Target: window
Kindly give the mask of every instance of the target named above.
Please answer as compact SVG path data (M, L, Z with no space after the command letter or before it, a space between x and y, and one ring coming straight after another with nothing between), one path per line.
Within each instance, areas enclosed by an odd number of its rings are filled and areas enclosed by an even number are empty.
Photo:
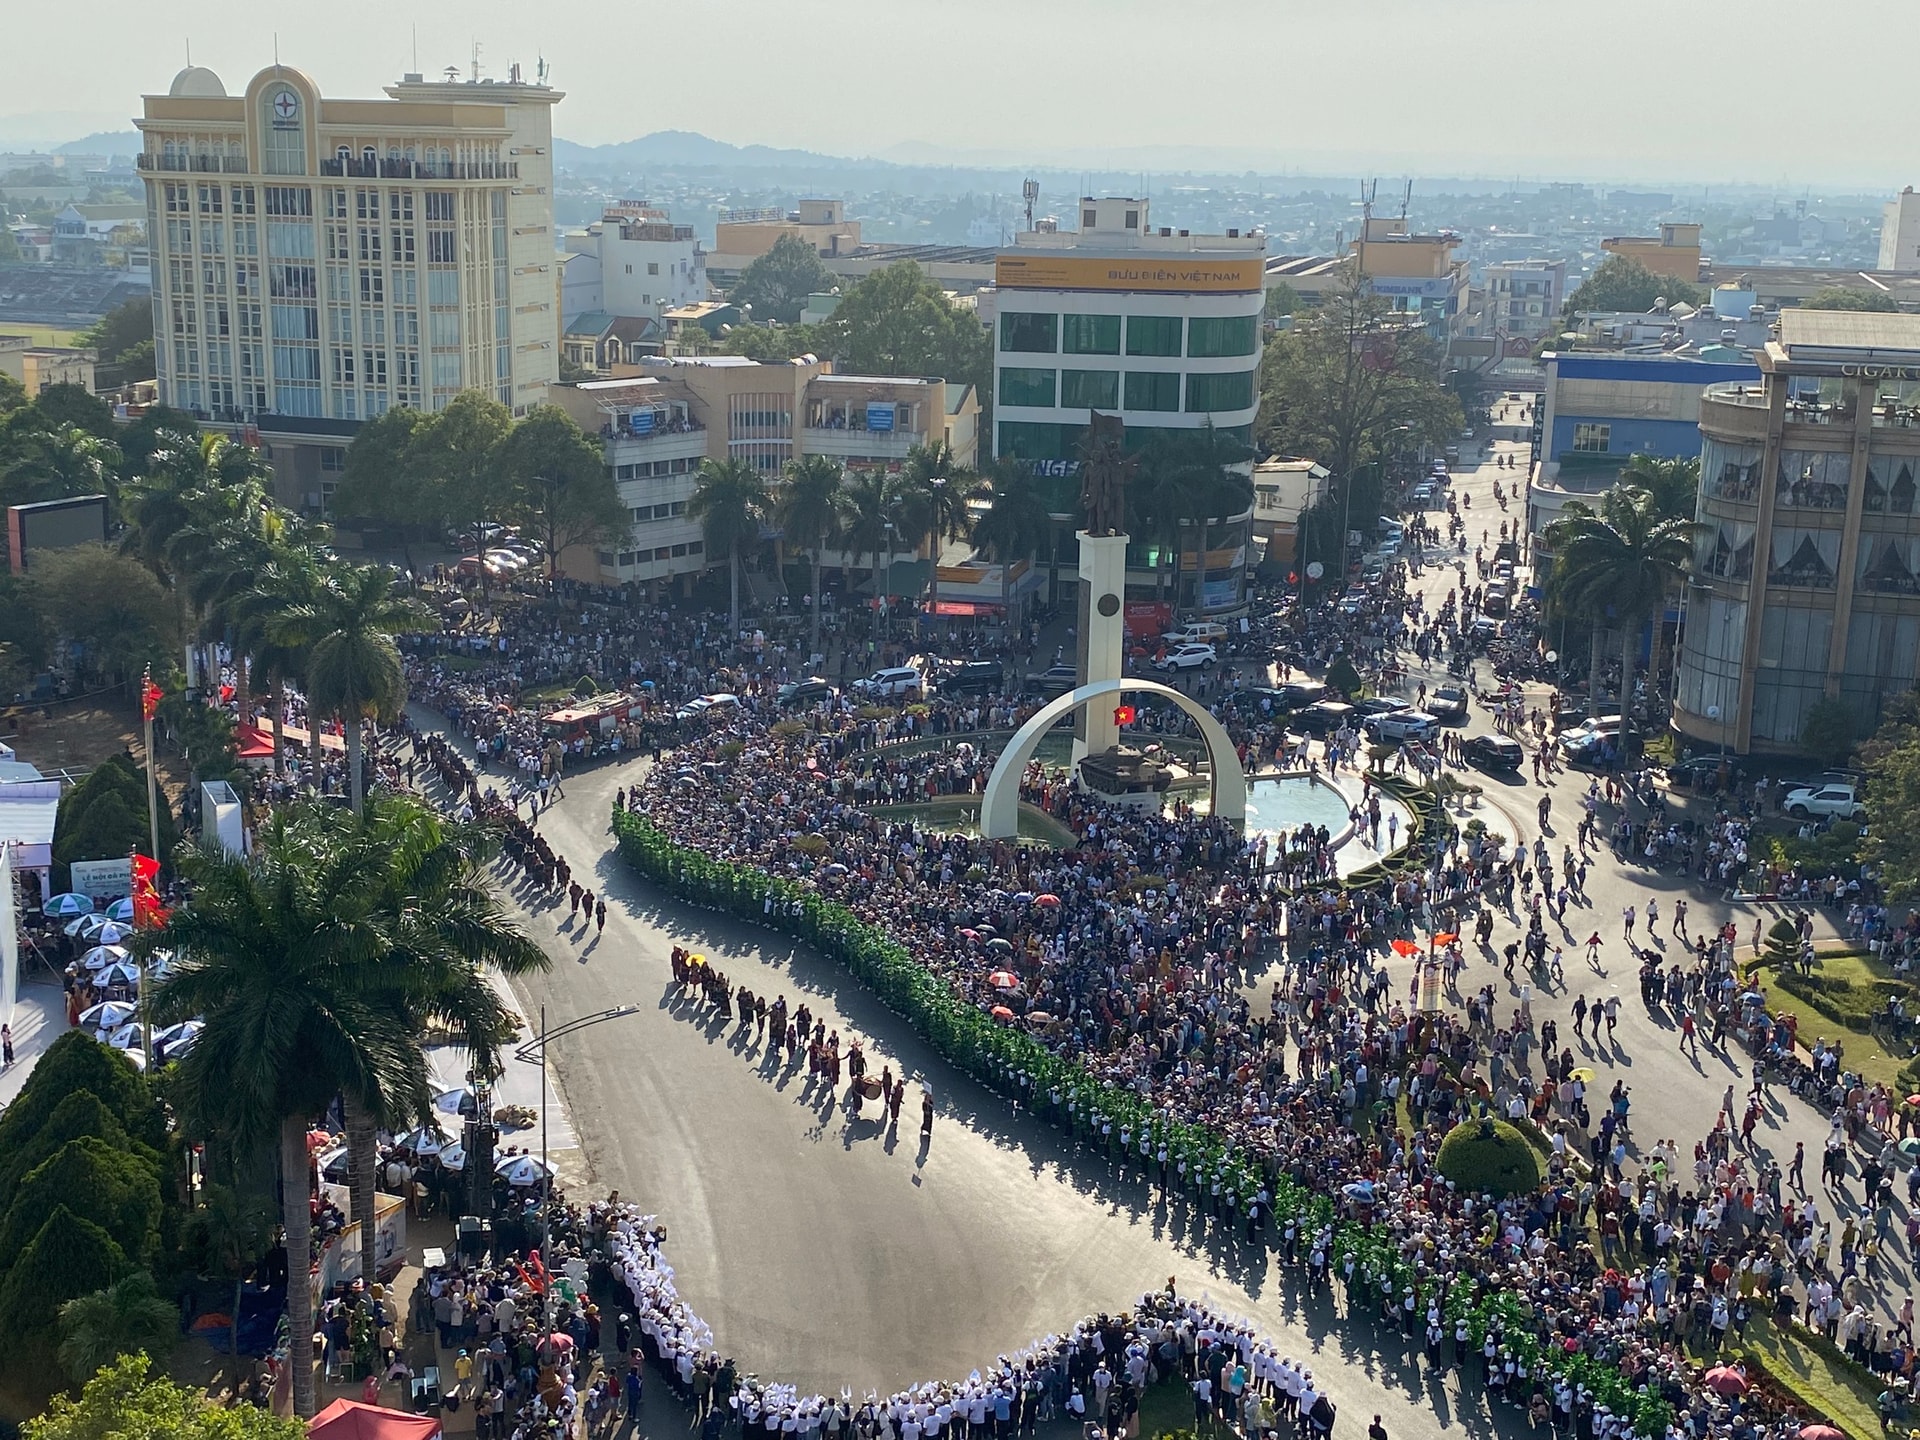
M1086 427L1081 425L1009 421L998 422L998 454L1003 457L1028 460L1065 460L1073 458Z
M1574 451L1585 453L1607 453L1610 448L1610 423L1577 422L1574 428Z
M1096 227L1097 212L1092 209L1085 209L1082 215L1082 230L1090 230Z
M1206 413L1249 409L1254 403L1254 371L1223 373L1194 373L1187 376L1186 411L1196 413Z
M452 264L457 262L458 257L456 237L452 231L430 230L427 235L427 258L430 263L445 264Z
M1137 228L1139 223L1139 212L1135 208L1124 211L1124 226L1129 230Z
M1001 350L1009 352L1038 353L1055 353L1057 345L1058 316L1053 314L1017 313L1001 314Z
M1200 358L1208 358L1251 355L1258 350L1258 317L1253 315L1225 317L1193 317L1188 324L1188 356Z
M1056 372L1051 369L1007 367L1000 370L999 385L999 404L1051 408L1055 403L1055 384Z
M1121 347L1121 321L1118 315L1068 315L1063 317L1062 340L1061 350L1065 353L1076 354L1119 355Z
M1132 371L1125 375L1125 409L1133 411L1178 411L1180 407L1180 375L1174 372Z
M658 262L649 262L647 268L647 272L649 276L656 276L660 273Z
M1136 356L1177 356L1181 355L1182 323L1181 317L1128 316L1126 326L1126 354Z
M1114 410L1118 407L1119 391L1119 372L1111 370L1065 370L1061 372L1060 402L1061 408ZM1117 342L1118 328L1116 319L1115 336Z
M268 216L311 217L313 213L311 191L304 187L266 186L265 191L265 209Z
M430 222L451 223L454 219L454 192L427 191L425 195L425 218Z

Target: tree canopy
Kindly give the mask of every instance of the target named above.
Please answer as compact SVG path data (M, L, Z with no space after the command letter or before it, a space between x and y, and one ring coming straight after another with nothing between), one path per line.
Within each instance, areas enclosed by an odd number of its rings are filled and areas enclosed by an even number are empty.
M29 579L41 613L62 637L82 647L81 663L83 670L111 684L123 681L151 663L166 664L179 637L175 626L176 606L159 579L137 560L99 544L86 544L36 555Z
M501 513L522 525L546 552L549 574L556 573L560 554L571 547L598 544L626 533L630 519L596 440L586 435L568 413L552 405L533 406L502 440L497 458L505 484Z
M96 348L98 365L120 367L119 379L123 383L154 378L155 371L153 317L152 302L144 297L127 301L106 314L80 336L80 344Z
M1700 286L1672 277L1657 275L1641 262L1625 255L1609 255L1567 299L1565 309L1568 314L1590 311L1649 312L1662 297L1670 304L1684 303L1698 305L1706 299L1705 291Z
M1827 286L1816 291L1802 302L1802 308L1826 310L1897 312L1899 307L1892 295L1887 292L1856 287L1838 286Z
M758 321L776 321L783 325L795 325L808 294L830 290L836 280L821 261L814 247L796 235L782 234L769 251L747 264L729 293L729 300L743 307L751 305L753 318Z
M224 1407L206 1398L197 1387L180 1385L156 1370L144 1355L127 1355L104 1368L86 1384L79 1397L56 1396L45 1414L25 1422L24 1440L303 1440L306 1428L301 1420L279 1418L251 1405Z
M1920 814L1920 696L1909 690L1886 702L1882 720L1871 736L1859 746L1858 761L1865 777L1862 797L1871 816L1895 823L1872 823L1861 843L1862 858L1878 867L1882 885L1891 899L1906 900L1920 893L1920 826L1897 823L1894 818Z

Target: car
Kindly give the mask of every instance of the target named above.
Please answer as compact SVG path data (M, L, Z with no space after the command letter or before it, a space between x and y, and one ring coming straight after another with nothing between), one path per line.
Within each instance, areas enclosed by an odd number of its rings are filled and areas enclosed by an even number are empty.
M1465 689L1457 685L1443 685L1430 692L1422 707L1444 723L1456 723L1464 721L1468 714L1468 698Z
M1218 657L1214 646L1210 644L1187 644L1171 650L1154 661L1154 668L1167 672L1209 668L1216 664Z
M1859 800L1854 786L1845 782L1791 790L1783 800L1783 809L1789 815L1799 819L1822 818L1855 819L1865 814L1865 807Z
M1250 715L1283 714L1290 708L1285 687L1249 686L1230 692L1228 702L1237 710Z
M1078 670L1075 664L1064 662L1057 662L1043 671L1029 673L1026 679L1027 687L1045 693L1060 693L1074 688L1078 683Z
M1424 510L1431 507L1437 499L1437 489L1431 482L1423 482L1415 487L1409 494L1409 503Z
M488 561L512 573L518 573L530 567L530 559L515 550L504 548L491 549L486 552Z
M783 707L790 708L813 705L834 697L837 692L834 686L823 677L810 676L803 679L781 685L776 692L776 703Z
M1000 691L1004 684L1004 671L1000 662L989 660L969 660L955 665L936 682L941 693L953 694L969 692L991 693Z
M1320 700L1295 712L1289 722L1291 728L1306 734L1327 734L1344 727L1357 716L1354 706L1338 701Z
M737 710L740 706L740 697L730 692L718 692L696 697L680 707L675 713L675 718L681 720L708 719Z
M1486 769L1510 772L1517 772L1523 767L1526 751L1518 741L1503 735L1482 734L1471 737L1464 743L1463 753L1468 762Z
M1297 709L1327 700L1330 694L1329 688L1324 682L1308 680L1287 682L1278 688L1283 702L1289 709Z
M1482 600L1482 609L1486 617L1506 617L1510 608L1510 598L1504 585L1496 583L1488 586Z
M1355 708L1365 718L1413 708L1411 703L1404 698L1392 696L1373 696L1355 702Z
M1211 645L1224 641L1228 635L1227 626L1218 622L1192 622L1162 633L1160 640L1169 647L1180 647L1188 645Z
M1563 748L1571 744L1582 743L1596 735L1617 739L1624 725L1624 718L1620 713L1587 718L1571 728L1561 731L1555 739Z
M1429 713L1409 708L1385 714L1371 716L1364 722L1363 729L1374 739L1381 742L1430 739L1437 735L1440 727L1437 719Z
M1733 772L1733 760L1717 755L1696 755L1666 766L1663 773L1670 787L1711 791L1718 788L1723 768L1729 780Z
M924 689L924 679L920 671L908 666L897 666L882 669L853 683L853 689L864 698L880 700L895 700L918 697Z

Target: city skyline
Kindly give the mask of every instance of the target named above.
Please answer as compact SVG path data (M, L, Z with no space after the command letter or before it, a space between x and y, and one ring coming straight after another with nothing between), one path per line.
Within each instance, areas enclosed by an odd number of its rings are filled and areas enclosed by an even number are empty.
M13 20L14 54L37 59L9 74L14 107L0 118L0 146L45 145L129 128L142 94L160 93L189 56L238 85L278 53L334 96L374 96L406 71L470 74L476 41L482 78L504 79L515 61L529 80L542 57L566 99L555 117L558 136L592 146L680 128L727 141L905 162L1325 174L1353 170L1533 180L1559 178L1893 188L1912 180L1889 143L1841 149L1810 127L1759 129L1724 77L1758 72L1741 59L1793 52L1796 105L1873 97L1877 134L1920 118L1892 48L1838 55L1829 47L1804 47L1804 11L1781 0L1689 6L1692 51L1649 59L1650 36L1673 37L1673 13L1647 1L1544 12L1505 0L1463 0L1442 10L1404 0L1377 0L1339 12L1214 0L1203 11L1216 22L1179 27L1194 43L1176 46L1136 0L1056 0L1044 9L980 0L965 12L927 0L898 7L885 26L846 27L843 15L813 1L711 0L682 34L665 36L638 16L606 15L590 32L555 30L496 0L466 6L454 35L439 12L409 0L381 7L379 35L330 13L270 16L227 0L188 0L169 11L173 43L152 36L149 13L117 0L83 12L41 9ZM1905 12L1885 0L1870 0L1863 21L1896 24ZM1031 57L1085 56L1036 77ZM86 83L75 85L75 67L46 60L85 51ZM807 92L823 78L832 104L809 105Z

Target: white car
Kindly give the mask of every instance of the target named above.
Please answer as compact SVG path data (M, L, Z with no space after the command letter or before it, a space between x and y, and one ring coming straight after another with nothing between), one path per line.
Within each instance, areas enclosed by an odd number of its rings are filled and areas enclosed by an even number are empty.
M1850 784L1827 784L1816 787L1804 787L1788 792L1782 804L1786 813L1797 818L1826 818L1854 819L1864 814L1866 808L1859 801L1854 787Z
M1217 654L1214 646L1207 644L1187 644L1170 651L1155 661L1156 668L1164 672L1212 667L1217 661Z
M892 700L916 698L923 692L924 678L918 670L908 666L884 668L863 679L854 681L852 689L867 699Z
M676 710L676 719L712 718L716 714L726 713L739 709L740 697L730 692L718 692L697 697Z
M1440 721L1433 715L1415 709L1405 709L1371 716L1364 722L1363 729L1377 741L1430 740L1440 731Z

